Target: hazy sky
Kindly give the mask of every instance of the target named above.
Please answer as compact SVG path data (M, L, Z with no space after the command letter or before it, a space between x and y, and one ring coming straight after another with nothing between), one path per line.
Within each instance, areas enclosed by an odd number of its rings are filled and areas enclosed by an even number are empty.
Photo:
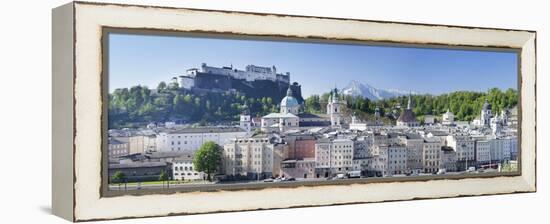
M109 91L119 88L137 85L144 85L154 89L160 81L168 81L173 77L183 73L190 68L198 68L203 62L215 67L230 66L243 70L249 64L264 66L277 66L277 72L290 72L291 82L301 83L304 97L329 91L333 86L344 87L352 80L367 83L377 88L402 90L436 94L460 90L486 91L488 88L497 87L504 89L517 87L517 57L515 53L437 49L334 44L328 44L267 41L155 36L119 34L111 34L109 46Z

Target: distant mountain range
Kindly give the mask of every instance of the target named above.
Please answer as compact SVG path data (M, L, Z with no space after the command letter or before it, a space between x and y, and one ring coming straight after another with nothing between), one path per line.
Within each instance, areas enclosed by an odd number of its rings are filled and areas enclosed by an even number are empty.
M371 100L379 100L391 98L410 94L420 94L416 92L411 92L403 90L391 89L386 90L384 89L379 89L365 83L361 83L357 81L352 80L346 87L342 89L342 93L345 95L358 96L362 96L367 98Z

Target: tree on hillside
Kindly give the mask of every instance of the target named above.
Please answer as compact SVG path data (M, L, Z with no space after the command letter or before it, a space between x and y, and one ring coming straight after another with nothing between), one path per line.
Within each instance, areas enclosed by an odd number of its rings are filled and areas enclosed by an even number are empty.
M201 123L207 125L219 122L237 121L242 111L242 106L246 103L252 116L263 116L273 112L279 112L279 98L273 94L251 95L241 91L231 92L217 92L199 93L179 88L177 82L160 82L157 87L157 91L151 91L145 86L135 86L128 88L118 88L108 95L108 121L109 129L116 129L140 126L152 122L163 122L174 119L178 119L193 124ZM414 113L420 117L427 114L440 115L449 110L455 114L455 120L470 121L477 117L486 99L492 104L493 113L499 113L504 109L508 109L517 105L519 99L517 90L492 88L486 92L458 91L437 95L424 94L411 96L414 108ZM396 119L391 115L398 103L402 109L407 107L408 96L402 96L378 100L373 100L360 96L341 96L341 100L345 102L342 109L348 109L352 111L358 111L372 115L378 106L382 116L388 119ZM318 114L325 114L330 93L326 92L310 96L305 100L301 111ZM397 115L401 112L397 110Z
M207 141L202 145L196 153L193 162L195 170L206 173L207 175L207 179L211 182L211 174L217 171L218 167L221 163L222 151L221 147L215 143L211 141Z
M321 112L321 108L320 99L319 95L312 95L306 99L305 102L305 111L309 113L319 113Z
M159 83L157 87L157 91L160 92L164 91L167 87L166 83L163 81Z

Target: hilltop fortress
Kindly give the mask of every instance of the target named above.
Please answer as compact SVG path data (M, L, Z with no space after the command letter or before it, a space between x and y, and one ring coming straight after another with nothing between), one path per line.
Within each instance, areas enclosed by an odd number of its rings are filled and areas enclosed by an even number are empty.
M278 73L275 66L269 67L265 67L253 65L247 65L244 71L237 69L232 66L217 67L209 66L205 63L202 63L201 67L188 69L185 74L177 76L172 78L172 82L176 82L180 88L197 91L237 91L245 93L248 97L270 97L277 101L286 95L286 90L290 87L297 97L299 102L304 102L301 93L301 87L297 82L290 84L290 73Z

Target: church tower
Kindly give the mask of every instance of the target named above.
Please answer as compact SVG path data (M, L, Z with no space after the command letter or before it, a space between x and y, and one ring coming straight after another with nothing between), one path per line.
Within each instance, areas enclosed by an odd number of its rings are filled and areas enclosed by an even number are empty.
M412 110L412 107L411 94L409 94L408 99L407 106L407 110Z
M507 109L503 109L501 112L501 121L502 125L507 126L508 124L508 111Z
M240 124L239 126L248 133L251 131L251 118L249 109L247 105L243 105L243 109L241 114L240 117Z
M491 109L492 109L491 105L488 101L486 98L482 108L480 118L480 120L483 126L487 127L491 127L490 126L492 115Z
M332 127L341 127L341 104L339 98L338 90L336 87L335 89L331 91L331 93L329 97L329 101L327 105L327 113L330 117Z
M375 116L375 123L376 125L380 125L382 123L380 117L381 117L380 114L380 108L377 106L375 109L374 118Z

